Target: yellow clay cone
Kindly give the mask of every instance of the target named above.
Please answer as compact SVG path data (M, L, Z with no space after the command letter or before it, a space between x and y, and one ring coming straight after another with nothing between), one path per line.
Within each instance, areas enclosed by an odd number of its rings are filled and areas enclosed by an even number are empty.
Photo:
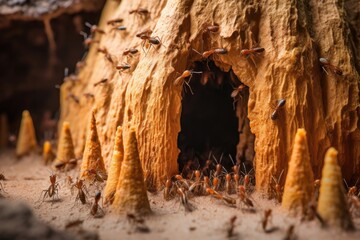
M52 149L51 143L49 141L45 141L43 147L43 157L45 165L48 165L46 164L52 163L56 156L55 155Z
M108 202L112 203L118 182L121 168L121 163L122 165L124 155L124 151L122 135L122 127L118 126L116 131L115 140L112 158L111 163L109 167L109 171L108 178L104 192L104 195L105 203L109 203Z
M117 188L113 205L117 212L121 213L126 212L130 212L138 214L146 214L151 212L149 201L147 196L147 192L145 187L143 171L141 165L137 146L137 142L134 129L131 129L126 143L124 147L124 159L122 164Z
M347 205L345 190L343 186L341 169L338 164L337 157L338 152L334 148L330 148L326 153L324 161L324 165L322 171L322 176L321 180L319 197L317 210L320 215L325 221L328 225L340 227L346 230L350 230L354 228L354 227Z
M306 131L303 129L298 129L295 138L293 149L289 163L284 189L284 192L282 200L282 207L289 210L292 213L296 215L300 214L305 215L308 208L308 204L312 199L314 178L310 162L310 158L309 154L307 141L306 136Z
M69 162L70 160L75 159L74 147L71 134L69 122L64 121L66 122L63 122L62 129L60 135L58 146L56 160L55 158L54 164L55 166L59 164L65 164Z
M93 170L103 174L106 174L105 166L101 152L101 147L97 132L95 116L94 112L93 111L91 118L88 128L87 134L87 138L85 143L85 147L81 167L80 178L87 179L94 177L89 174L88 170Z
M27 154L36 149L37 145L35 131L32 119L29 112L30 111L24 110L22 114L22 118L21 123L16 149L16 153L17 157L20 157Z

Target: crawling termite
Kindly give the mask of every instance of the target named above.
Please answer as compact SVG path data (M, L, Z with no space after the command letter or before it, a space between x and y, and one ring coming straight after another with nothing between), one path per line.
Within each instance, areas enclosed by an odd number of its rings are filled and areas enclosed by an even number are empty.
M315 201L316 202L317 202L319 197L320 184L320 182L321 184L320 179L316 179L314 182L314 197L313 197Z
M181 186L185 188L187 191L190 187L190 185L188 181L189 180L184 179L181 175L175 175L176 183L176 184Z
M249 172L247 172L245 164L243 163L244 168L244 172L241 171L241 172L244 176L243 181L243 185L245 189L246 192L250 192L251 190L250 185L251 187L251 175L250 175L253 170L252 168Z
M226 49L222 48L216 48L209 50L202 53L201 53L194 49L191 49L200 55L205 59L207 59L212 55L214 54L221 55L227 54L229 52Z
M215 198L222 200L226 203L230 205L236 205L236 199L233 198L228 196L223 195L219 193L213 189L212 188L208 188L207 187L206 192L211 195Z
M84 32L80 32L80 34L84 37L83 44L85 48L87 48L91 45L94 44L98 44L101 42L98 40L94 40L92 36L90 34L89 36Z
M252 55L258 54L264 52L265 50L266 49L259 47L255 47L257 48L245 49L241 50L240 53L246 57L248 58L249 57Z
M330 63L328 59L324 58L319 58L319 61L322 68L325 72L327 74L329 73L326 70L326 68L330 69L330 71L340 76L344 75L343 74L343 71L338 67L331 64Z
M227 236L228 238L232 238L234 235L235 222L237 218L236 214L235 216L231 217L230 220L230 224L228 229L227 230Z
M213 190L218 191L218 190L220 187L220 179L218 177L214 176L212 180L212 186Z
M294 225L290 225L287 230L286 233L285 238L284 236L283 240L292 240L296 239L294 231L295 226Z
M89 169L91 170L86 170L87 173L91 176L92 176L93 180L93 184L95 182L103 182L107 180L107 174L104 172L94 169Z
M275 108L275 109L271 115L271 120L275 120L278 119L279 113L280 110L285 106L286 100L284 99L279 99L277 102L277 104Z
M169 179L167 179L165 184L164 193L164 199L167 201L171 199L171 190L173 185L171 180Z
M178 188L177 189L177 194L179 195L181 203L184 206L185 212L191 212L193 211L193 207L192 206L189 202L188 200L187 191L186 192L185 188L182 187Z
M147 9L143 8L138 8L136 9L131 10L130 9L129 14L133 14L133 13L137 14L141 16L145 16L150 13L149 12Z
M358 178L354 186L350 187L348 185L345 179L343 179L344 182L348 190L347 195L348 197L355 196L357 192L358 189L357 186L359 180Z
M183 84L184 82L189 88L191 93L193 94L193 92L190 86L190 84L189 84L192 77L192 74L197 73L195 74L200 74L203 72L198 72L191 70L185 70L179 77L175 79L174 84L177 86L179 86ZM188 78L186 77L190 77L188 81L185 80L185 78Z
M209 188L210 188L210 180L208 176L204 176L203 178L203 182L202 191L205 193L207 193L206 189Z
M83 181L84 180L79 179L72 185L71 192L73 192L73 191L74 186L77 190L77 194L75 200L75 204L79 199L82 204L86 204L87 200L86 200L87 198L85 192L87 192L87 189Z
M225 191L227 194L231 194L232 192L232 187L231 176L228 172L225 176Z
M99 204L99 202L101 197L101 193L102 192L98 191L95 196L94 202L92 204L90 212L91 215L97 218L103 217L105 214L104 210L103 210Z
M246 192L245 187L242 185L241 184L238 188L238 193L240 201L240 204L243 203L245 204L245 206L253 208L254 206L253 202L250 199L247 195Z
M210 25L206 27L204 31L206 32L210 32L214 33L218 32L220 28L219 25L215 24L214 25Z
M235 104L238 100L242 98L241 92L242 94L242 92L246 87L247 86L241 83L238 87L237 87L231 92L231 96L234 100L233 101L233 107L235 110Z
M202 194L201 189L201 172L198 170L196 170L194 174L195 176L195 181L190 185L189 190L189 191L194 193L195 194Z
M108 80L109 79L106 78L102 79L99 81L95 83L94 84L93 86L95 87L101 84L103 84L107 82Z
M101 34L105 34L105 31L101 29L96 25L93 25L88 22L86 22L85 25L90 28L90 31L92 34L97 33Z
M280 202L281 204L283 192L283 188L280 184L280 182L282 175L284 171L285 170L282 170L278 178L279 179L275 179L275 178L276 177L272 176L273 183L274 181L275 186L273 186L273 193L279 204Z
M113 18L115 19L111 19L107 21L107 25L113 25L113 26L123 22L123 19L121 18Z
M52 198L53 202L55 200L55 196L58 200L59 199L58 192L58 190L60 187L59 183L57 182L56 181L57 176L54 174L53 174L49 176L50 182L50 187L49 185L48 189L43 190L40 196L40 199L42 195L43 196L42 201L44 201L46 197Z

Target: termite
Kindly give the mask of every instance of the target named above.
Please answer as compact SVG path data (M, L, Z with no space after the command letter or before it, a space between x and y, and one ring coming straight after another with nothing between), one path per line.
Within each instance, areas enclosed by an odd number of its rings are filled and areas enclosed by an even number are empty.
M284 99L279 99L278 101L275 109L271 115L271 120L275 120L278 119L279 114L279 110L283 108L286 102L286 100Z
M208 176L204 176L203 179L203 192L206 193L207 193L206 190L208 188L210 188L210 181Z
M88 22L86 22L85 25L90 28L90 32L93 33L105 34L105 31L101 29L96 25L93 25Z
M166 180L164 192L164 198L166 201L170 200L171 196L171 190L173 185L171 180L169 179L167 180Z
M103 217L105 213L104 212L102 208L100 207L99 202L101 197L101 193L102 192L98 191L95 196L94 202L93 203L91 207L90 214L95 217Z
M121 64L116 66L115 68L118 70L119 70L120 73L131 68L131 65L127 63L123 63Z
M125 51L123 53L124 56L133 55L139 52L138 51L136 48L128 48L130 49L125 49Z
M75 103L80 104L80 99L78 97L71 93L69 93L67 97L69 99L70 97L73 101L74 100Z
M260 47L255 47L257 48L245 49L241 50L240 53L246 57L248 58L251 55L257 54L265 51L265 49Z
M265 233L270 233L276 230L279 230L277 229L279 228L275 227L268 229L267 227L269 222L270 222L272 211L271 209L268 209L264 211L264 215L261 221L262 228Z
M136 13L135 14L146 16L145 15L149 14L149 11L147 9L143 8L138 8L136 9L130 10L129 13L130 14Z
M279 204L280 202L281 204L282 198L282 194L283 190L281 184L280 186L280 182L283 172L285 171L283 170L282 170L278 178L279 179L275 179L275 177L273 175L271 176L273 181L275 185L273 188L274 194Z
M114 62L112 55L108 52L107 48L103 47L105 48L101 48L99 47L98 46L97 51L104 54L105 60L106 58L109 62L113 64Z
M250 207L254 207L253 202L249 199L251 198L247 197L246 191L243 185L240 185L238 188L238 196L239 194L240 204L241 202L245 204L245 206Z
M123 22L123 19L121 18L114 18L116 19L112 19L107 21L107 25L115 25Z
M71 192L73 192L73 189L74 187L77 188L77 194L75 200L75 204L79 199L82 204L86 204L86 196L85 192L87 192L87 189L83 181L84 180L79 179L75 182L76 183L72 185Z
M219 54L224 55L222 54L226 54L229 52L226 49L222 48L217 48L201 53L194 49L191 49L200 55L204 58L206 59L210 57L211 55L215 54Z
M348 185L345 179L343 179L344 182L348 190L347 196L349 197L354 196L355 196L358 189L357 186L357 184L359 180L358 178L354 186L350 187Z
M137 33L135 36L139 38L141 38L141 36L146 35L146 36L150 36L151 35L153 31L150 29L146 29L142 31Z
M240 172L244 175L243 184L243 185L246 191L248 192L252 189L250 189L251 181L251 175L250 175L253 170L252 168L249 172L247 172L245 164L243 162L244 170L246 172Z
M212 188L208 188L207 187L206 192L211 195L215 198L222 200L226 203L230 205L235 205L236 203L236 199L233 198L228 196L223 195L219 193L213 189Z
M105 83L109 80L107 78L103 78L105 79L102 79L99 81L95 83L94 82L94 87L99 86L97 85Z
M118 27L113 27L112 30L125 31L127 30L127 27L125 26L116 26Z
M58 190L60 187L59 183L57 182L56 181L57 176L55 174L51 174L49 178L51 183L48 189L42 191L42 192L40 196L40 199L42 195L43 197L42 201L44 201L46 197L52 198L53 202L55 199L56 196L58 200L59 199L58 192Z
M85 93L82 95L89 99L90 98L94 98L94 94L90 93Z
M214 176L212 180L212 187L215 191L219 191L218 190L220 187L220 179L218 177Z
M209 25L211 26L207 26L205 29L206 32L210 32L214 33L218 32L220 28L219 25Z
M190 81L192 77L192 74L200 74L203 72L198 72L191 70L185 70L178 78L174 80L174 84L177 86L179 86L184 83L189 87L191 93L194 94L192 90L190 85ZM188 78L186 77L190 77L188 81L185 80L185 78Z
M355 212L360 213L360 201L358 197L354 196L350 196L350 198L349 196L350 209L354 209L354 211L357 211Z
M314 182L314 198L315 202L317 202L319 197L320 181L320 179L316 179Z
M245 85L241 83L241 84L232 91L231 96L234 99L233 104L234 110L235 108L235 104L238 100L242 98L242 94L241 96L242 91L246 88L246 85Z
M89 36L84 32L80 32L80 36L81 34L84 38L84 39L83 43L86 48L90 46L91 44L95 44L95 43L97 44L101 41L97 40L94 40L90 34Z
M104 172L94 169L89 169L91 170L86 170L87 173L93 176L93 183L97 181L98 182L103 182L107 180L107 174Z
M200 194L201 192L201 172L198 170L196 170L194 174L195 176L195 181L190 185L189 190L190 192L194 192L196 194Z
M177 192L180 198L181 203L184 207L186 212L192 212L193 210L192 206L191 205L188 201L188 198L186 190L182 187L178 188L177 187Z
M6 181L7 180L3 174L1 172L0 176L0 180Z
M283 240L294 240L295 238L294 230L295 226L294 225L290 225L287 230L285 237L284 236Z
M328 60L329 59L323 58L319 58L319 61L322 68L325 72L327 74L329 73L326 70L326 68L328 68L334 73L340 76L344 75L343 74L343 71L338 67L331 64L330 63Z
M175 179L177 180L176 183L180 183L180 185L184 187L188 190L190 186L189 185L188 181L185 179L180 175L175 175Z
M231 177L231 176L228 172L225 176L225 190L227 194L231 194L232 192Z
M156 36L157 37L152 37L146 34L143 34L139 36L142 41L142 45L141 43L143 51L147 54L147 53L144 48L145 44L148 42L150 45L150 47L156 45L163 45L160 38Z
M237 218L237 216L234 216L230 218L230 225L227 231L227 236L228 238L232 238L234 235L235 222Z

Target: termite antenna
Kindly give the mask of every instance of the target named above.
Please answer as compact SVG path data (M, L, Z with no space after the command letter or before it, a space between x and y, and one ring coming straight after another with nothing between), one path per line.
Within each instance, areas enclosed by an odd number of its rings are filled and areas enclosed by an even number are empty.
M216 164L220 164L219 163L214 155L213 154L214 161L215 159Z
M211 160L210 157L211 159L212 152L211 150L208 157L209 160Z
M204 56L202 54L193 48L192 49L192 50L201 56Z
M92 28L92 24L88 23L90 22L85 22L85 25L91 29Z
M235 163L231 155L232 154L229 154L229 158L230 158L233 165L235 166Z
M278 179L278 183L279 183L282 176L284 172L284 169L283 169L280 174Z
M88 36L88 34L82 31L81 31L78 33L84 37L84 40L86 40Z
M349 187L346 180L345 181L345 177L343 180L347 188L348 190L349 188Z
M223 157L223 152L220 157L219 161L220 165Z
M64 69L64 77L67 77L69 73L69 70L66 66Z

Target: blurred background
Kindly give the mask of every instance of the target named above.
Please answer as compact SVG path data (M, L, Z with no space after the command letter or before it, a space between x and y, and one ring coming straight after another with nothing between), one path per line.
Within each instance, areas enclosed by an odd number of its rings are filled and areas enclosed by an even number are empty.
M86 52L83 44L84 38L79 31L89 33L90 29L84 25L86 21L94 25L98 23L105 0L0 0L0 128L6 128L10 135L8 139L0 139L0 147L15 142L20 123L22 111L26 109L31 112L39 140L46 138L52 138L55 131L51 131L56 125L59 113L59 86L63 81L65 68L68 68L69 75L74 72L76 63L83 57Z

